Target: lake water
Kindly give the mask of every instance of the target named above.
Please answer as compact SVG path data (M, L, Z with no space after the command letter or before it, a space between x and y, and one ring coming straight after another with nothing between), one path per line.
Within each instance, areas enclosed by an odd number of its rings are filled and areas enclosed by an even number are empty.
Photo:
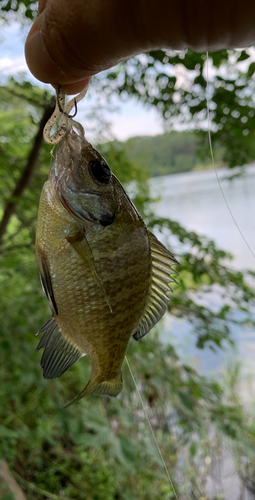
M230 264L238 270L255 268L255 259L239 232L230 214L223 197L214 170L166 176L152 180L153 194L160 195L161 199L155 206L155 211L158 215L178 221L187 229L191 230L215 240L219 248L229 251L234 255L234 260ZM255 254L255 164L245 166L243 175L229 180L234 173L228 169L219 169L218 174L222 189L235 220L252 250ZM162 337L164 341L168 341L169 335L174 336L174 342L181 357L195 365L200 373L216 373L225 366L228 360L233 358L233 354L228 348L224 351L220 350L215 354L208 348L200 350L195 347L195 336L190 325L186 322L172 318L168 315L165 319ZM255 331L248 328L232 327L232 337L236 341L237 351L236 356L242 360L246 372L255 372L254 360L255 356ZM212 293L211 300L217 300L217 298Z
M161 196L161 200L155 207L155 211L159 216L166 217L179 222L187 229L191 230L215 240L219 248L229 251L234 255L234 260L229 264L238 270L255 269L255 259L240 234L230 214L223 197L214 171L197 172L163 177L152 180L153 193ZM200 373L214 376L218 378L229 362L235 358L241 360L242 366L240 384L240 392L247 405L252 390L255 396L255 329L234 326L231 329L236 345L235 353L226 345L225 351L219 350L215 354L208 348L200 350L195 347L196 334L188 322L173 318L169 315L165 315L163 325L162 340L167 343L171 338L182 360L194 365ZM222 189L235 220L253 252L255 253L255 165L246 165L243 176L234 178L230 181L228 177L234 173L226 169L220 169L218 173ZM241 482L231 452L226 448L218 466L213 468L207 482L207 492L210 498L215 498L217 493L224 493L225 500L249 500L254 497L249 495L249 491L242 492ZM212 293L209 300L217 302L217 293ZM247 383L247 374L251 379L251 383Z

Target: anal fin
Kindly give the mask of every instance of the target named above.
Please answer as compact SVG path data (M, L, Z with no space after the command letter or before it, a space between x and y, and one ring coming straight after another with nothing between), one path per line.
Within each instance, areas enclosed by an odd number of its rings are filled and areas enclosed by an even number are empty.
M121 391L123 386L122 375L121 373L113 379L105 381L99 382L95 379L94 381L90 380L83 390L69 403L65 407L71 406L75 402L79 400L88 395L103 396L107 396L116 397Z
M36 335L42 333L44 334L37 347L37 351L44 347L44 351L41 360L41 366L43 369L43 374L44 378L49 379L60 377L68 368L84 355L79 349L65 338L59 328L56 320L52 317L40 328Z

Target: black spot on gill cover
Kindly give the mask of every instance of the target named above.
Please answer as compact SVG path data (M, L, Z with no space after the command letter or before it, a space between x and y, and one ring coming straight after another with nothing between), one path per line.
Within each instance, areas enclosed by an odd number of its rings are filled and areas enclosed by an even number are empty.
M112 224L115 220L115 214L111 215L109 215L103 216L100 220L100 224L104 227L105 227Z

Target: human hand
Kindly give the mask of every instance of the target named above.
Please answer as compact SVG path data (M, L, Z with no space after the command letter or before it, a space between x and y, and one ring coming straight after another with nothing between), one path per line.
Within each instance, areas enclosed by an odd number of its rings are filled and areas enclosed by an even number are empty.
M120 0L61 0L39 0L39 16L34 23L28 36L25 48L27 63L31 71L39 80L56 86L60 84L64 85L68 94L78 93L85 88L93 75L111 67L141 52L162 48L182 49L189 47L197 51L215 50L247 46L255 43L255 0L215 0L211 2L203 0L156 0Z
M29 33L25 48L26 57L29 68L36 78L46 83L50 83L55 86L64 85L68 94L78 93L86 87L92 76L125 60L133 55L143 51L146 45L139 42L141 35L138 25L138 36L135 35L134 20L132 25L132 18L136 18L134 1L108 0L60 0L39 0L39 16L34 23Z

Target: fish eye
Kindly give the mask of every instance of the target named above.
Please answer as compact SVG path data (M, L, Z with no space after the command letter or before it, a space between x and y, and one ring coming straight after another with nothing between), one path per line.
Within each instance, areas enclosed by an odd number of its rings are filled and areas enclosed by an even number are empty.
M109 167L105 162L97 160L91 160L89 163L89 170L92 177L97 183L104 184L108 184L111 178L111 171Z

